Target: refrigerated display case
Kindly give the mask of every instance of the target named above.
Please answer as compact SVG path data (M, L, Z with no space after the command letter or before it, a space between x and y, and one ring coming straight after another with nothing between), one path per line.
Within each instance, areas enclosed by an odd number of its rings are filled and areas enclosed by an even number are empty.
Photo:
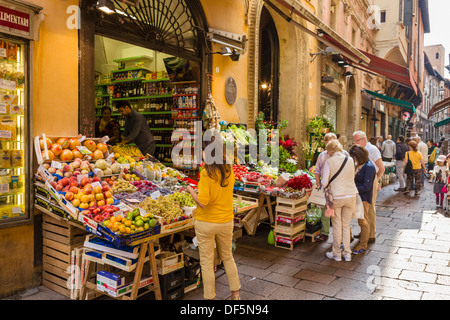
M30 187L30 170L29 133L29 113L27 73L28 67L28 41L0 35L0 228L30 219L31 198Z

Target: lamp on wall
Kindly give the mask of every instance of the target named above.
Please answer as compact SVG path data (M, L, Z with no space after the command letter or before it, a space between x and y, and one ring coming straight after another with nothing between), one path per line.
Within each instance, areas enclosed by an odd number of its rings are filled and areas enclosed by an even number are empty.
M101 11L106 14L110 15L116 13L114 3L110 0L98 0L96 5L97 9Z
M223 56L230 56L231 60L234 61L238 61L240 56L240 54L236 49L232 49L229 47L226 46L221 48L221 51L217 52L212 52L212 54L219 54Z
M354 76L355 74L349 71L348 71L344 73L344 76L348 78Z

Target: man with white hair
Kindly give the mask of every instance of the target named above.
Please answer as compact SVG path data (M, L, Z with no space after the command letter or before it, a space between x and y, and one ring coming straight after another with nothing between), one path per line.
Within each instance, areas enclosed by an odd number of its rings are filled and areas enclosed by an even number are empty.
M423 159L425 163L428 163L428 148L427 144L422 141L420 137L420 136L417 135L413 138L412 138L417 144L417 151L419 151L422 155ZM422 186L424 186L425 177L425 173L422 167Z
M376 173L376 177L374 180L373 189L373 193L372 202L369 208L368 217L369 226L370 226L369 242L374 242L376 235L375 231L376 229L376 212L375 208L377 195L377 191L379 190L379 181L384 173L385 169L383 163L381 154L379 149L368 141L365 131L357 131L353 133L353 140L354 144L358 145L365 148L369 154L369 160L375 165Z

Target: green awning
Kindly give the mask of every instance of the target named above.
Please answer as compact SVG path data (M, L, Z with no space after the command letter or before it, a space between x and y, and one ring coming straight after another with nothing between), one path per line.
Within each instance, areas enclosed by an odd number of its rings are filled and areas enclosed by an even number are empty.
M436 128L450 123L450 117L448 118L447 118L439 122L435 123L435 125L434 125Z
M369 90L363 89L364 91L365 92L371 96L376 99L382 100L388 103L399 106L400 107L411 110L416 114L416 110L414 104L401 100L390 97L384 94L374 92Z

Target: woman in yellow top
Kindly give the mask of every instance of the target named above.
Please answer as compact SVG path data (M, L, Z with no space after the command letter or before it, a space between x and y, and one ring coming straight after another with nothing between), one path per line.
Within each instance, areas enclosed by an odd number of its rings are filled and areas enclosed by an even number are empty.
M410 159L412 163L412 173L407 173L406 190L405 188L404 194L408 194L411 190L412 185L414 180L415 191L415 195L419 195L422 188L422 166L424 169L425 174L426 172L425 163L423 159L423 155L418 151L417 147L417 143L414 141L410 141L408 145L409 145L410 151L406 152L404 161L405 165Z
M198 195L192 188L188 187L187 190L193 197L198 206L194 214L195 221L194 226L199 249L201 270L205 299L215 299L215 288L214 259L214 247L216 246L221 260L223 264L228 278L230 290L232 291L231 300L240 300L239 292L240 286L240 282L237 269L232 252L232 241L234 225L233 200L233 191L235 178L231 165L226 164L224 154L222 164L213 163L209 164L205 162L204 167L200 173L200 177L198 185Z

